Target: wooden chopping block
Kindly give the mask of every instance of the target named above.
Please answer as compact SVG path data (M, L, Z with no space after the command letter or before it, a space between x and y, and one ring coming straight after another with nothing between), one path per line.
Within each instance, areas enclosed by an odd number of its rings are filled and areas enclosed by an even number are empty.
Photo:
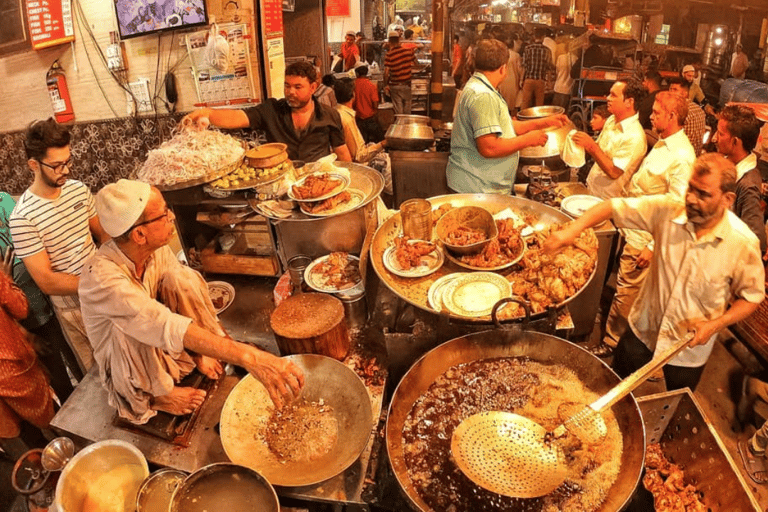
M303 293L288 298L281 303L271 315L270 324L282 355L310 353L324 355L343 361L350 349L350 338L342 302L333 296L320 293Z

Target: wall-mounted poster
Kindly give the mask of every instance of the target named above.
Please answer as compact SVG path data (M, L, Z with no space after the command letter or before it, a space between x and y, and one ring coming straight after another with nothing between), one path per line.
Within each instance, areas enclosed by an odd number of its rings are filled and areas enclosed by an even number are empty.
M74 34L72 4L70 0L27 0L26 5L29 31L32 48L37 50L56 45L70 42L74 40Z
M282 10L285 11L290 12L294 12L295 8L295 0L282 0Z
M341 16L346 17L350 16L350 0L326 0L326 16L332 17L336 16L337 17Z

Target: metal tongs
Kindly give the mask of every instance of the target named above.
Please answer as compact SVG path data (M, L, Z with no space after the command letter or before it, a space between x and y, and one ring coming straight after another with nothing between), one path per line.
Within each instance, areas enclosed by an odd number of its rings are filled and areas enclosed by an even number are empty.
M688 335L632 374L590 405L562 404L558 411L562 424L550 432L533 420L514 413L499 411L491 411L475 414L462 421L454 432L451 442L451 451L457 465L465 475L478 485L497 494L520 498L532 498L546 495L558 488L566 478L567 467L562 450L554 441L569 432L586 444L600 444L607 434L607 427L600 413L629 394L688 345L693 337L693 332Z

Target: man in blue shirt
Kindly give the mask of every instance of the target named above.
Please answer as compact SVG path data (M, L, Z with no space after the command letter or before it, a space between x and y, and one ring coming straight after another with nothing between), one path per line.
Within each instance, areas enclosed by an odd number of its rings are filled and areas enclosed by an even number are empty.
M563 126L568 120L564 114L526 121L512 120L507 105L497 88L507 75L508 50L505 44L495 39L478 41L475 51L475 73L467 82L461 94L455 118L451 141L451 153L447 167L447 186L454 191L464 193L512 193L519 160L518 152L527 147L546 145L547 139L546 128Z

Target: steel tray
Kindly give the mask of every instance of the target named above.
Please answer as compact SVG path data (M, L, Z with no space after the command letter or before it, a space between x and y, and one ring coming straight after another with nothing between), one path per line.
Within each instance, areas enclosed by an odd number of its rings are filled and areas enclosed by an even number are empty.
M660 443L663 453L673 462L682 466L688 481L696 486L703 494L703 502L712 511L734 512L761 511L760 506L748 489L747 484L716 431L704 415L702 409L688 388L637 398L645 426L647 446L653 443Z

